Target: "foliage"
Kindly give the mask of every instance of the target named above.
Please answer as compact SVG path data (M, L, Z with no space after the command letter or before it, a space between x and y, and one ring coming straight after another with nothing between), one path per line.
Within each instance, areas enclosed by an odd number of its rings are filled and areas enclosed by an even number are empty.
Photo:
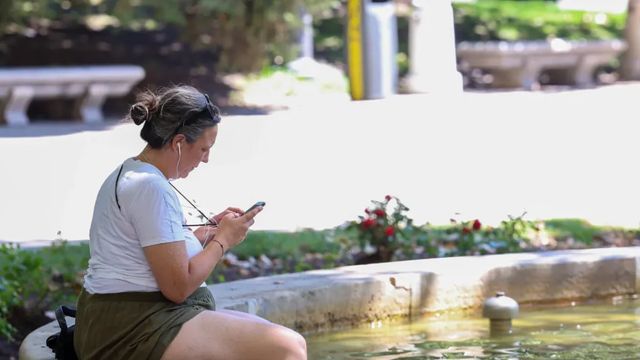
M530 240L532 233L539 231L539 227L532 221L523 219L526 213L523 214L517 217L509 215L507 220L503 220L500 227L497 229L496 238L502 240L504 246L500 247L498 252L514 252L521 251L527 244Z
M0 335L10 340L17 329L8 321L17 313L33 317L44 317L44 312L52 309L63 303L67 304L74 303L82 283L82 273L87 266L88 258L88 245L70 245L65 241L58 241L51 246L40 250L23 249L16 245L4 243L0 245L0 311Z
M452 218L448 227L436 228L423 227L424 231L428 232L439 248L438 256L452 256L492 254L525 251L531 248L531 240L538 231L538 226L534 221L524 220L525 213L517 217L509 215L507 220L503 220L498 227L484 226L479 219L461 221Z
M575 40L590 39L595 40L604 39L621 38L626 18L626 14L611 14L559 9L555 2L539 1L478 0L474 3L454 3L454 17L457 41L476 41L499 40L511 41L522 40L538 40L556 38Z
M20 306L23 299L27 302L32 299L41 300L46 293L47 289L44 283L41 275L42 267L42 259L32 252L24 251L20 251L19 247L9 244L0 244L0 286L2 290L0 293L0 335L10 339L16 329L8 320L10 313L15 307Z
M48 26L72 26L84 25L99 31L107 26L139 30L155 30L163 27L174 26L180 29L185 41L195 49L216 47L221 55L217 65L219 70L234 71L257 70L277 59L283 61L290 59L296 55L295 37L301 25L299 11L304 6L314 15L340 4L340 0L267 0L261 1L211 0L168 0L162 1L142 0L3 0L0 11L0 30L28 32L45 31Z
M314 18L314 57L341 67L345 67L346 58L345 43L345 26L346 16L343 9L336 9L335 11L322 14ZM409 18L405 16L398 16L396 20L397 24L397 31L398 43L396 59L399 75L403 76L407 74L409 69L408 57L409 45L408 39L409 31Z
M375 256L370 256L371 262L389 261L393 258L404 259L445 256L476 255L515 252L525 250L530 246L531 239L539 230L535 222L523 219L525 214L516 217L510 216L497 227L484 226L479 219L465 220L451 219L449 226L434 227L429 224L418 226L414 225L414 221L406 214L409 209L396 198L388 195L384 201L372 201L373 207L365 209L365 216L359 216L359 220L351 221L345 226L347 243L357 243L361 252L370 249ZM393 201L396 207L390 213L388 208Z
M213 49L220 57L212 60L220 72L245 71L257 71L268 65L285 63L296 56L298 51L296 41L301 23L299 12L303 5L314 17L314 33L315 51L318 57L337 64L344 64L344 26L346 14L343 0L263 0L259 1L207 0L4 0L0 2L0 33L19 32L32 36L36 32L46 33L49 27L72 27L80 25L96 30L108 27L143 31L160 29L166 27L176 27L183 36L183 40L194 49ZM529 1L479 0L471 3L453 2L457 41L502 40L523 40L557 38L574 39L599 39L622 38L626 14L605 14L559 9L554 1L533 0ZM408 71L408 16L398 15L398 65L401 76Z

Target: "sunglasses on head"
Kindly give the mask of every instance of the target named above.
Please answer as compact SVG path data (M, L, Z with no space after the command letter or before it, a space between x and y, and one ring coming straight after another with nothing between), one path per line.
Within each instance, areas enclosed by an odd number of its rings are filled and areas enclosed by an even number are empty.
M198 119L204 117L201 115L207 115L212 122L217 123L220 121L219 112L218 108L212 103L208 95L209 94L203 94L206 100L204 106L199 110L191 111L186 113L183 120L178 126L174 132L174 135L178 133L180 129L193 123Z

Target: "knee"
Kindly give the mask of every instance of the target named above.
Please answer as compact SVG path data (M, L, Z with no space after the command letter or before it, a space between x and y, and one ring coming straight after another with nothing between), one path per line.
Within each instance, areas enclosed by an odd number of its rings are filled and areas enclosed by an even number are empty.
M307 346L305 338L300 334L296 332L292 332L294 333L294 349L296 356L294 359L299 360L306 360L307 358Z
M290 329L282 327L278 327L276 331L276 343L279 351L277 351L283 355L279 358L289 360L307 360L307 348L306 341L302 335Z

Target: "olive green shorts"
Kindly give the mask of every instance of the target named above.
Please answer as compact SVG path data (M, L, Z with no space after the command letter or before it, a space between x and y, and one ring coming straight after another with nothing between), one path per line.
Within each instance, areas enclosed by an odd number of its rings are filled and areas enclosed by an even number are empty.
M107 359L111 360L126 359L160 359L168 346L178 333L183 324L205 310L215 310L215 302L211 293L206 287L199 287L183 304L176 304L167 299L159 292L132 292L108 294L91 294L82 289L77 306L76 326L74 334L74 346L79 359Z

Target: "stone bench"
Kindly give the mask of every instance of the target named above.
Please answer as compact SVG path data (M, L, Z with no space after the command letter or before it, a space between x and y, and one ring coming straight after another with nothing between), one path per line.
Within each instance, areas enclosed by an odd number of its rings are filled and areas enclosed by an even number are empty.
M462 42L457 45L457 55L461 63L470 67L488 71L494 77L492 87L520 87L531 90L539 87L539 78L543 71L549 71L556 82L583 87L593 86L594 82L594 74L597 68L608 64L619 56L628 47L623 40L585 41L567 41L560 39L546 41L527 41L511 42L499 41L477 42Z
M79 100L77 112L79 117L84 121L90 123L101 122L104 118L102 111L102 106L108 97L124 96L130 92L133 86L144 78L145 72L142 67L130 65L114 65L110 66L89 66L67 67L0 68L0 99L2 103L0 118L8 125L26 125L29 121L27 114L28 107L33 99L47 99L62 98Z

